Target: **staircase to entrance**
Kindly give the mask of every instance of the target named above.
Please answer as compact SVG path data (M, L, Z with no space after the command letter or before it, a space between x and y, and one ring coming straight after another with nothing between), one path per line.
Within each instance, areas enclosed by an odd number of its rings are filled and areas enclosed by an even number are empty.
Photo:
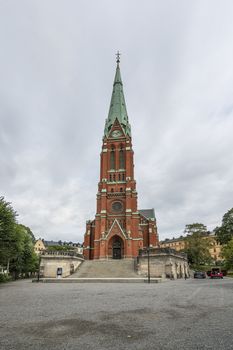
M113 259L114 260L88 260L84 261L77 271L68 278L132 278L139 277L135 271L134 266L134 259L121 259L117 260Z

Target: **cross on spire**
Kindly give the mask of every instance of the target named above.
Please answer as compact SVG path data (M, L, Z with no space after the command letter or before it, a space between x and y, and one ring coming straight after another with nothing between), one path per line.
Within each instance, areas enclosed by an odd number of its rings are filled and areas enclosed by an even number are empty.
M120 62L120 57L121 53L120 55L119 51L117 51L116 56L116 61L118 65Z

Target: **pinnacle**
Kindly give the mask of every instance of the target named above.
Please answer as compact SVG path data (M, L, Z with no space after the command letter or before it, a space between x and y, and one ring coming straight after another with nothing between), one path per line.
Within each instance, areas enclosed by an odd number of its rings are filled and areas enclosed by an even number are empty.
M117 119L121 126L125 134L131 136L131 128L128 120L128 116L126 106L123 89L123 85L120 71L119 62L117 62L116 72L115 75L111 100L108 116L107 120L106 120L104 136L108 137L112 127L116 119Z

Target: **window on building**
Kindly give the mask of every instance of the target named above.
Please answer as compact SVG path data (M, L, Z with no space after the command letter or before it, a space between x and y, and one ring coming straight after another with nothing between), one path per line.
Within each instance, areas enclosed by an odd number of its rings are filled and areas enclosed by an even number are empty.
M122 145L121 146L119 153L119 165L120 169L124 169L125 167L125 156L124 151Z
M114 146L111 147L110 156L110 169L115 169L115 150Z

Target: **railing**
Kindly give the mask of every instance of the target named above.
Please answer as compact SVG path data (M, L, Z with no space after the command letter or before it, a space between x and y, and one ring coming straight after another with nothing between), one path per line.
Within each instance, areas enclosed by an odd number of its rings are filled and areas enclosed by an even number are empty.
M107 195L108 198L115 197L125 197L126 195L126 193L124 192L109 192Z
M170 248L150 248L150 254L151 256L156 255L166 254L170 254L187 259L187 254L183 252L179 252L174 249ZM146 248L139 250L139 256L147 256L148 254L148 249Z
M46 256L50 255L51 257L51 255L56 256L65 256L76 257L83 258L83 255L79 253L72 251L62 251L56 250L58 251L50 250L52 251L47 250L40 253L41 256Z

